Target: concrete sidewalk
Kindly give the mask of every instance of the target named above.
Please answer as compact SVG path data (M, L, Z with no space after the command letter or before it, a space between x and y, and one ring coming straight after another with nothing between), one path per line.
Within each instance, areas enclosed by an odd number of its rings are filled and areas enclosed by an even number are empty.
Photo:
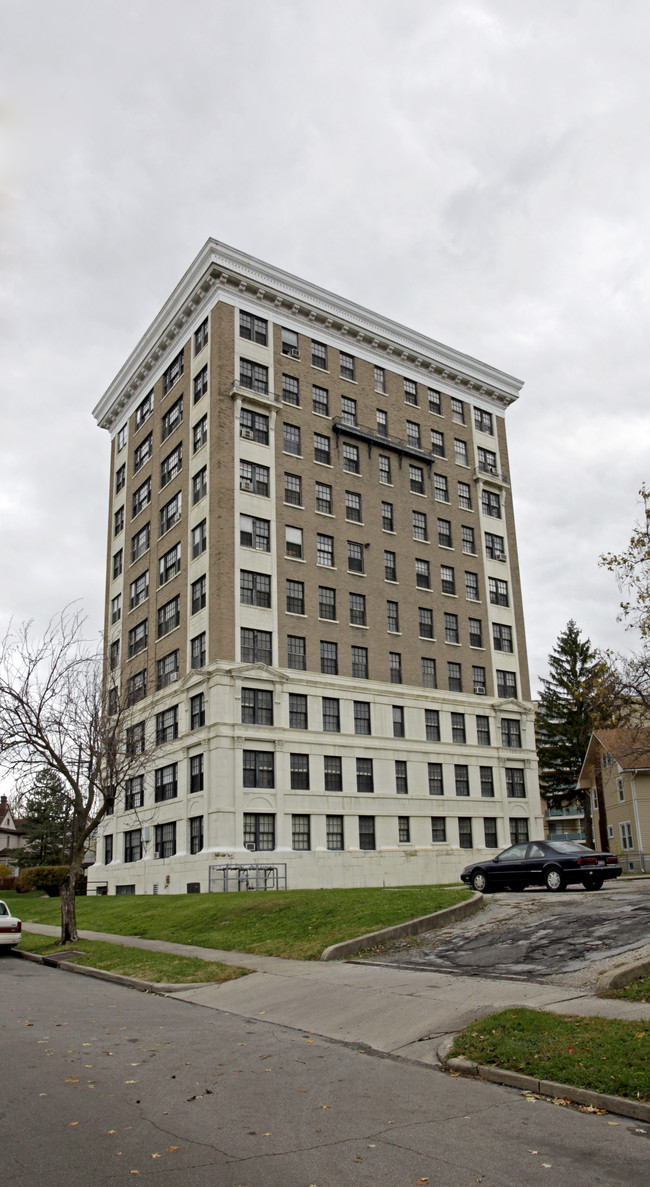
M437 1063L437 1050L443 1037L455 1033L475 1019L511 1006L524 1006L561 1013L650 1020L650 1005L596 998L583 991L550 984L481 978L359 962L297 961L82 930L80 939L98 940L244 966L256 970L246 977L220 985L188 986L174 993L175 998L245 1018L262 1019L329 1038L365 1045L376 1050L431 1064ZM28 923L23 930L58 936L58 927Z

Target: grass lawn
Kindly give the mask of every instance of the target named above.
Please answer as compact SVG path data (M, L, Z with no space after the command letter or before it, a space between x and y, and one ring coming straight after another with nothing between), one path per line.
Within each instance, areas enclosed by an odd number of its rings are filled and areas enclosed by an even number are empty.
M638 978L623 988L611 990L602 993L598 996L619 999L636 1002L650 1003L650 975L646 975Z
M496 1066L540 1078L642 1101L650 1101L650 1023L592 1017L562 1016L529 1009L520 1008L506 1010L474 1022L457 1035L452 1055L465 1057L482 1064Z
M185 895L77 897L77 923L79 928L237 951L301 959L317 959L328 945L450 907L468 898L472 892L456 885L415 887L308 890ZM4 893L5 901L22 921L56 924L60 923L60 901L31 894Z
M137 949L100 941L81 941L61 947L56 945L52 937L24 933L18 949L41 954L55 953L59 954L68 950L82 952L84 956L73 956L69 958L74 963L142 979L150 982L178 984L204 982L220 983L246 975L250 970L217 962L208 962L201 959Z

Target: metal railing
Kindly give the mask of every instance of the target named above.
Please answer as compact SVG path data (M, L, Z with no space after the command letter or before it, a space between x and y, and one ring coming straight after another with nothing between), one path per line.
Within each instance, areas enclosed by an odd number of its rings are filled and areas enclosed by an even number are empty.
M249 890L275 890L287 888L287 868L286 863L267 864L263 863L230 863L221 865L210 865L208 891L213 892L221 892Z

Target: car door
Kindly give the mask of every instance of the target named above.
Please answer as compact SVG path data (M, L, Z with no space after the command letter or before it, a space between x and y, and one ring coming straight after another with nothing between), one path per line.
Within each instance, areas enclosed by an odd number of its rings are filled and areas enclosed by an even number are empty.
M523 874L527 847L527 843L518 843L506 850L495 859L493 871L490 876L496 887L508 886L513 878L516 882Z
M542 871L546 856L544 848L539 843L530 843L528 846L525 865L526 869L526 878L528 882L537 885L543 884Z

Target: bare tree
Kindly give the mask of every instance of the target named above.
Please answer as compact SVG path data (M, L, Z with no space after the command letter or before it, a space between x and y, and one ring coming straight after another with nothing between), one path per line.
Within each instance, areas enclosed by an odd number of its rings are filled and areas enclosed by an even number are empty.
M44 768L58 775L60 791L54 792L68 810L70 824L67 841L68 873L61 888L61 943L77 940L75 892L90 837L123 790L127 780L144 767L145 753L129 745L128 729L132 712L108 671L104 680L104 657L100 649L84 639L84 618L76 608L68 607L50 621L42 637L37 636L31 621L9 629L0 643L0 768L11 773L19 792L28 788Z

